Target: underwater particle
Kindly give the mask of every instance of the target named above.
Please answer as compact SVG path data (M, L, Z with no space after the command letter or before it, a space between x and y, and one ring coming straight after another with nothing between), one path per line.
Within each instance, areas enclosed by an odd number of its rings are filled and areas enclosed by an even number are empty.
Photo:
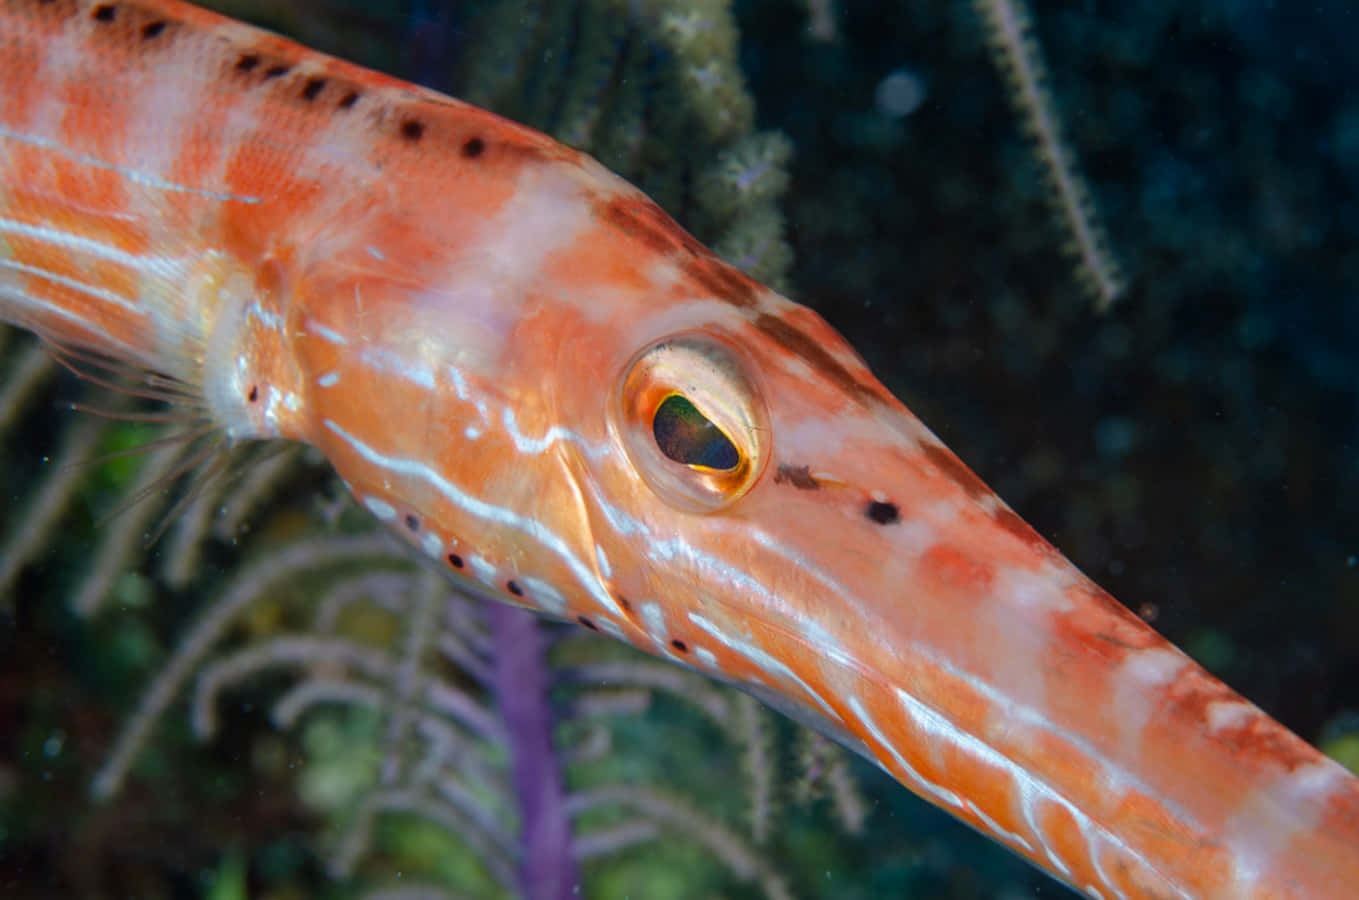
M1137 424L1134 420L1124 416L1106 416L1097 423L1094 430L1094 440L1097 452L1102 458L1115 459L1125 456L1135 448L1139 438Z
M828 43L836 41L839 36L836 14L836 4L831 0L807 0L806 4L808 19L806 32L811 39L819 42Z
M60 729L56 729L47 737L43 744L43 755L50 759L59 756L64 746L66 737L64 732Z
M899 119L911 114L922 105L927 95L926 87L922 78L916 74L904 69L899 69L890 73L880 81L875 90L875 106L880 113L890 118Z

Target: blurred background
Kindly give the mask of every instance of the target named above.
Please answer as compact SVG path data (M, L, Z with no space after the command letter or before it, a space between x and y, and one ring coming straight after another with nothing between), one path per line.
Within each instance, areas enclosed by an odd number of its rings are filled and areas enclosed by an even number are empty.
M584 147L642 187L725 257L818 310L849 337L887 385L1020 513L1092 577L1247 697L1352 768L1359 768L1359 542L1356 437L1359 407L1359 112L1354 9L1340 2L1030 3L1034 42L1020 57L998 50L986 16L971 3L586 0L490 3L223 0L212 6L346 58L459 95ZM153 426L72 415L92 387L47 363L24 335L4 335L0 390L0 891L7 897L203 897L514 896L518 812L505 772L512 737L494 724L495 623L380 541L322 464L296 453L252 461L245 487L175 505L167 491L101 521L177 461L158 450L71 469L68 462L155 441ZM1061 897L1067 891L912 796L865 762L848 758L736 694L657 667L584 631L543 626L540 690L551 710L558 766L581 805L573 814L588 897ZM1016 87L1040 57L1070 166L1061 175ZM413 704L399 663L413 660L462 713ZM306 650L300 639L320 636L350 656ZM171 527L148 552L142 537L168 514ZM1076 183L1076 212L1054 187Z

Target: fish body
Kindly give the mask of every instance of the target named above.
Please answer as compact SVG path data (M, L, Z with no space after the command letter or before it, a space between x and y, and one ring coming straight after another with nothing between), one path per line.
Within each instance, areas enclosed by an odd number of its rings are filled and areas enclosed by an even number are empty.
M0 28L0 318L196 386L212 419L231 440L290 439L319 447L363 504L473 589L593 628L747 689L873 759L907 787L1092 897L1343 897L1359 879L1359 781L1203 670L1086 578L1028 526L878 382L854 350L820 318L718 260L641 193L584 155L476 107L343 62L183 3L3 0Z

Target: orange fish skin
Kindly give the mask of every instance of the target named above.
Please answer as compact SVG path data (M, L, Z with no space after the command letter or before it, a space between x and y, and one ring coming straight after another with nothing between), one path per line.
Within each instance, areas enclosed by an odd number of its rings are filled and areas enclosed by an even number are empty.
M645 197L582 154L492 114L175 1L3 0L0 20L0 318L199 386L211 415L231 439L287 438L320 447L363 504L476 590L601 629L646 650L744 686L872 758L907 787L1092 897L1343 897L1359 879L1359 782L1176 650L1087 579L1017 517L875 379L852 349L825 322L716 259Z

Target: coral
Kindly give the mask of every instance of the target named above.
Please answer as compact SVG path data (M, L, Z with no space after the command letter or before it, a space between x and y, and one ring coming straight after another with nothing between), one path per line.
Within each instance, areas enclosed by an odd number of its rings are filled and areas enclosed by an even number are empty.
M1123 278L1110 248L1071 147L1063 135L1061 121L1047 85L1048 75L1037 43L1032 34L1032 23L1024 0L974 0L975 7L986 28L989 46L1008 84L1012 100L1028 134L1036 143L1055 211L1070 234L1069 251L1076 260L1081 281L1095 299L1097 311L1107 312L1124 291Z
M692 841L712 852L739 880L757 883L766 897L788 897L787 887L755 845L768 841L774 767L767 716L751 698L709 688L700 676L647 660L600 637L549 627L523 611L462 596L383 533L309 537L262 556L240 570L192 625L147 688L93 784L98 797L113 800L152 741L154 728L192 681L190 717L199 740L212 740L222 728L217 708L271 673L294 673L271 704L271 718L279 729L300 731L308 760L298 789L308 805L334 823L327 864L332 877L376 885L410 872L442 890L515 893L532 898L567 896L580 881L580 868L659 839ZM599 755L560 745L553 706L572 710L573 732L608 745L629 716L644 713L658 691L696 706L746 748L753 838L747 839L682 795L684 785L620 781L598 765ZM378 824L397 816L433 823L470 852L468 865L455 872L406 858L363 864L385 846ZM291 626L233 644L231 637L261 607L285 605ZM590 702L603 683L641 691L642 703L631 708ZM548 691L555 683L566 704L549 704ZM562 778L581 766L588 768L568 785ZM603 727L603 732L581 729L587 721Z

